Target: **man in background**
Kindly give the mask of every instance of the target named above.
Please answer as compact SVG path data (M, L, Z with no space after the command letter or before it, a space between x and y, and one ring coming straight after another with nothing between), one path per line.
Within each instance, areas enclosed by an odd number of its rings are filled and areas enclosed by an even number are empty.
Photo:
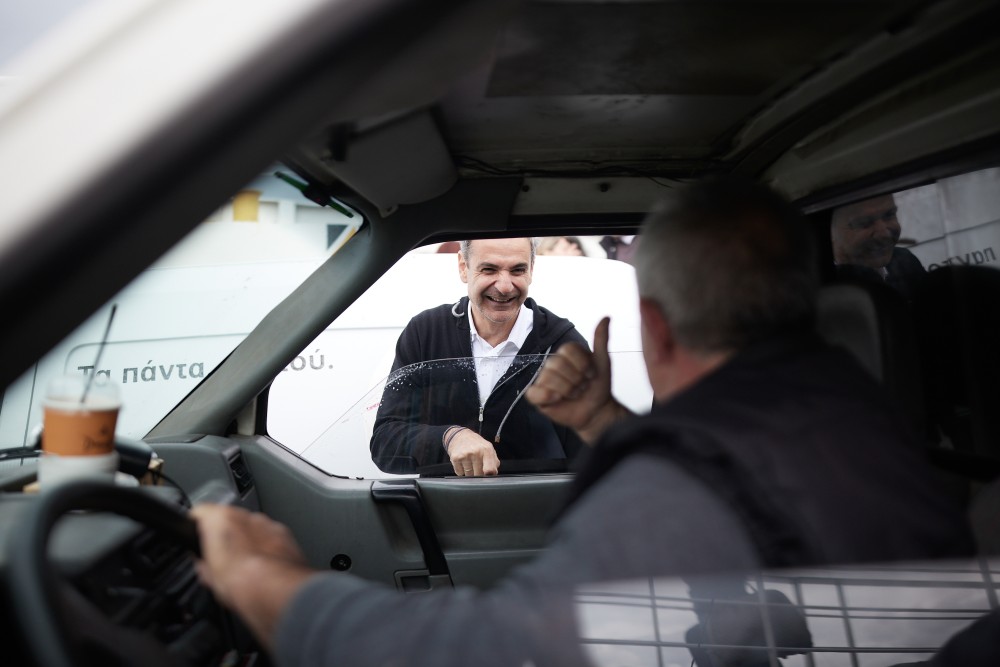
M604 249L608 259L618 260L633 264L634 257L638 244L637 236L609 235L601 238L599 242L600 246Z
M901 227L897 217L897 207L890 193L837 208L833 214L831 225L831 236L834 258L839 276L881 281L896 289L908 299L912 299L914 286L927 273L920 262L908 249L897 247L901 232Z
M538 242L537 255L576 256L586 256L582 243L578 237L572 236L554 236L550 237L545 237Z

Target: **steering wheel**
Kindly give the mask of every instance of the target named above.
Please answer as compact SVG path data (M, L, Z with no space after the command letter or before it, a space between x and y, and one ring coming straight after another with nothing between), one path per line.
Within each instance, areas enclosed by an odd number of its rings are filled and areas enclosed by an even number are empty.
M134 655L136 664L164 666L180 664L162 643L143 633L122 629L60 577L47 557L47 547L53 528L61 517L72 510L105 511L133 519L196 555L200 555L200 547L194 522L179 508L140 488L119 487L106 482L78 481L46 490L35 499L22 517L11 541L8 557L9 588L17 605L16 619L22 626L21 634L31 657L44 667L73 667L79 665L79 656L73 657L82 639L72 628L71 620L85 624L85 638L118 654Z

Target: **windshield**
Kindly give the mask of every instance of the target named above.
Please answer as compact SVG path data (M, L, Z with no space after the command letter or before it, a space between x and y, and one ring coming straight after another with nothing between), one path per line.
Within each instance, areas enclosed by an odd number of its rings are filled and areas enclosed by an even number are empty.
M58 25L64 23L84 6L94 4L92 0L36 0L32 2L9 2L0 7L0 81L18 74L7 65L10 61Z
M342 211L306 199L298 187L305 185L279 165L265 170L198 226L192 233L137 278L5 390L0 411L0 449L34 444L41 421L41 403L47 383L63 374L88 376L94 373L119 385L123 404L116 431L124 437L141 438L227 356L263 318L324 260L337 251L362 223L361 215L334 202ZM109 336L102 352L98 352L106 328ZM112 306L116 312L109 328Z

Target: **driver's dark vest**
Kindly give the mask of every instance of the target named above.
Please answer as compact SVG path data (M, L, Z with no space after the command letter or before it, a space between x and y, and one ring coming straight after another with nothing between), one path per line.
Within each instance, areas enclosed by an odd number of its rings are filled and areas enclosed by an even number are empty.
M906 557L940 557L968 555L974 547L963 517L940 492L905 422L881 390L845 351L828 346L809 334L753 345L671 400L654 406L650 414L613 427L581 463L569 502L583 494L625 458L642 453L662 457L691 475L720 497L744 525L765 566L774 567Z

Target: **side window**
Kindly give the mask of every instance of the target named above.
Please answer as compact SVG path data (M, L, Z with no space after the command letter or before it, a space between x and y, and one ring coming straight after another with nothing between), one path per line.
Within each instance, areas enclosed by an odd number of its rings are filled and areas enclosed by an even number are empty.
M999 465L994 443L1000 441L1000 424L995 406L1000 402L1000 316L997 311L1000 288L1000 168L991 168L939 180L933 183L860 201L834 210L831 220L831 238L838 276L884 283L898 291L909 305L919 358L914 364L919 370L919 399L924 407L923 421L928 441L939 446L938 457L947 466L950 460L980 474ZM915 397L914 386L904 386L898 394Z
M831 237L838 274L842 276L882 280L912 300L915 283L926 273L947 266L1000 266L997 252L1000 247L1000 168L992 168L940 180L928 185L875 197L837 208L832 214Z
M929 271L946 266L981 265L1000 267L997 251L1000 247L1000 168L993 168L940 180L933 184L901 192L896 194L903 218L907 221L904 238L912 241L911 249Z
M332 475L383 478L398 474L453 474L441 444L446 428L458 424L477 430L495 444L502 473L560 470L576 452L565 434L520 399L519 392L529 383L548 352L576 336L591 345L595 326L604 315L612 317L611 342L614 394L636 412L648 411L653 397L642 360L634 269L628 262L608 259L607 245L620 257L628 254L632 238L556 237L540 239L534 264L516 255L523 239L509 239L514 254L472 255L474 261L464 266L456 242L421 248L406 255L277 376L269 393L267 424L269 434L293 452ZM473 348L467 298L478 300L491 317L505 318L513 303L525 298L532 330L510 364L494 368L500 361L478 347L473 360L467 355ZM536 320L533 308L545 313L545 320ZM421 325L410 320L421 313ZM494 246L483 243L484 253Z

